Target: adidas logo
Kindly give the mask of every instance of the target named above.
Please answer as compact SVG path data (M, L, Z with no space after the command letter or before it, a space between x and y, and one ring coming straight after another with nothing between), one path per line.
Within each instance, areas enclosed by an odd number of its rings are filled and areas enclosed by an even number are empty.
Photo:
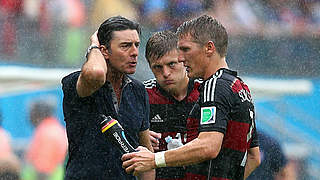
M157 115L152 118L151 121L152 122L163 122L163 121L159 115L158 113Z

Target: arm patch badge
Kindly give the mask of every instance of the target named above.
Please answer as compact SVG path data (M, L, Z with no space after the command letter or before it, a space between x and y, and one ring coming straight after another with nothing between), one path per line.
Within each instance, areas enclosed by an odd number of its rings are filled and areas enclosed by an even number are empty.
M203 124L210 124L215 123L216 115L216 107L214 106L210 107L202 107L201 110L201 118L200 122L201 126Z

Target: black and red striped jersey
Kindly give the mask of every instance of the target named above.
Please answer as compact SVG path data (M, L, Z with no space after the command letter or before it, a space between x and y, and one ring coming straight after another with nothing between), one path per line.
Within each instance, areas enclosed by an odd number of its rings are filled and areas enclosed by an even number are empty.
M255 121L255 110L250 91L247 85L237 76L237 72L226 69L219 69L216 73L202 83L199 89L200 94L199 99L190 113L190 116L199 119L199 133L202 132L217 131L225 134L220 152L216 158L196 165L188 166L186 170L188 179L213 180L239 180L243 180L245 166L247 154L247 149L258 146L258 138L256 134Z
M156 81L156 79L151 79L144 82L144 84L149 96L150 110L150 130L160 133L162 135L160 140L159 151L164 151L170 149L171 145L166 142L166 139L171 138L175 140L180 142L181 144L185 144L196 138L198 135L198 130L199 120L191 115L189 118L189 113L197 100L199 96L198 88L199 88L201 81L189 79L187 96L181 101L177 101L176 99L163 89L160 86ZM156 169L156 180L185 179L185 167L166 167Z

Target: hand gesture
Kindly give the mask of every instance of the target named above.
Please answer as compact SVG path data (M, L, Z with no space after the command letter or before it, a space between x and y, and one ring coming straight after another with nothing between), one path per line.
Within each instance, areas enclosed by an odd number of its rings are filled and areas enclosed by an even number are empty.
M137 148L138 152L128 153L124 154L121 159L123 162L122 166L125 170L127 173L131 173L135 176L137 176L142 173L148 171L155 168L156 167L154 159L155 155L146 148L141 146L140 146Z
M98 30L96 31L95 32L95 33L91 35L90 40L91 45L90 43L91 47L92 45L96 45L96 46L100 47L100 45L97 34L98 34Z
M150 130L149 133L150 131L150 139L152 146L154 150L159 150L159 140L161 137L161 133L157 133L153 131Z

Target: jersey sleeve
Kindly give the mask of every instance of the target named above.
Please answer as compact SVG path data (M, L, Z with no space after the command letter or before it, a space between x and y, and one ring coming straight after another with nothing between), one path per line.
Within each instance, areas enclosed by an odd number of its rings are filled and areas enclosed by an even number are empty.
M253 133L252 134L252 140L250 144L250 148L257 147L259 146L259 140L257 130L255 126ZM254 123L255 125L255 122Z
M68 98L74 97L77 96L76 87L77 80L80 74L80 72L74 72L76 73L72 73L62 79L62 89L64 93L64 96ZM70 100L69 98L68 100Z
M77 81L80 74L80 70L76 72L72 73L62 79L63 100L65 110L70 111L76 110L76 108L78 112L82 112L81 111L84 110L83 112L87 112L88 109L90 109L91 105L94 101L94 99L90 96L84 97L80 97L77 92L76 87Z
M200 132L209 131L217 131L225 134L226 132L228 119L227 115L228 109L228 104L230 104L228 101L230 93L228 90L227 85L222 82L224 81L218 81L214 78L206 82L203 86L203 92L201 95L199 104L200 106L200 123L199 130Z

